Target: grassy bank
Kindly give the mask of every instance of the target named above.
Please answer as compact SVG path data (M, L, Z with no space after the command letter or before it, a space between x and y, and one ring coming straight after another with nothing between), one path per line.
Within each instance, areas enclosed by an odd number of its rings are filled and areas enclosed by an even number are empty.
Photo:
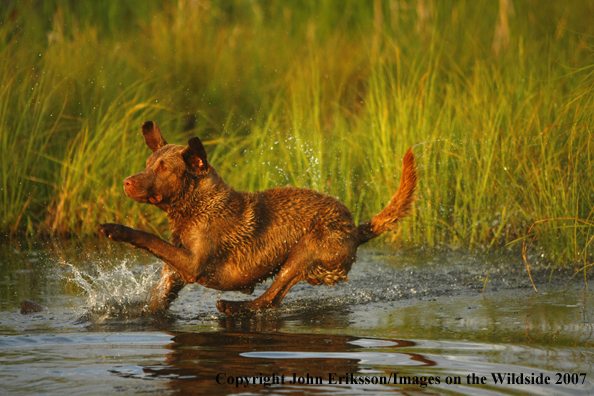
M495 1L420 2L416 0L362 1L272 1L82 2L55 0L45 1L4 2L0 14L0 225L3 234L89 235L95 233L99 222L114 221L164 233L167 219L152 208L131 202L123 193L121 179L142 169L148 152L139 133L141 122L150 119L159 123L168 141L183 144L194 134L207 143L212 164L236 189L255 190L286 184L315 188L342 199L360 221L377 213L397 189L402 154L414 144L420 170L419 203L398 234L384 237L386 243L500 247L523 236L542 248L546 258L559 263L584 260L592 252L594 188L594 74L594 6L589 1L515 1L512 8L503 11Z

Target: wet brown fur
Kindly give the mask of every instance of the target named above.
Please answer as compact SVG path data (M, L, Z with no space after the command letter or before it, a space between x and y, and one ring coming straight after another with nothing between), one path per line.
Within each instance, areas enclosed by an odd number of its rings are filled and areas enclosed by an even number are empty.
M191 138L187 147L167 144L156 124L149 121L142 128L145 141L153 153L148 159L145 170L124 180L125 193L138 202L150 203L167 212L172 231L170 244L154 235L117 224L101 224L101 231L115 241L122 241L147 250L165 262L160 279L152 295L150 311L166 310L185 284L196 282L207 287L225 291L236 290L251 294L256 284L274 276L274 281L265 293L254 300L237 302L220 300L216 306L222 313L231 314L243 311L277 307L290 288L299 281L306 281L313 285L325 284L330 285L345 280L355 259L357 247L386 231L393 230L411 210L417 179L414 156L410 148L403 158L403 171L399 189L387 207L369 221L355 227L350 211L336 199L309 189L291 187L275 188L255 193L236 191L225 183L208 161L205 149L198 138Z

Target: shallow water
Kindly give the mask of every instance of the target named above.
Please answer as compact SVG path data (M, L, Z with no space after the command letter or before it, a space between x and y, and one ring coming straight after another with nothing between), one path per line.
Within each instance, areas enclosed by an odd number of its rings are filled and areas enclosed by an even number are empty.
M364 391L410 394L537 394L541 395L594 394L593 301L580 274L563 291L573 271L550 272L547 268L533 272L540 293L534 293L521 258L514 255L472 255L466 252L434 252L412 251L395 253L371 249L361 250L348 282L333 288L296 284L277 311L233 317L222 316L214 307L218 298L237 299L254 298L237 293L221 293L195 285L186 286L168 317L135 317L142 307L142 298L159 268L157 262L145 253L107 245L74 249L53 246L43 248L4 245L0 252L0 381L4 394L174 394L255 394L359 394ZM47 307L43 312L21 316L18 302L29 298ZM481 295L484 277L491 264L492 268L485 295ZM550 381L544 384L517 384L519 375L531 382ZM254 296L261 294L269 284L257 286Z

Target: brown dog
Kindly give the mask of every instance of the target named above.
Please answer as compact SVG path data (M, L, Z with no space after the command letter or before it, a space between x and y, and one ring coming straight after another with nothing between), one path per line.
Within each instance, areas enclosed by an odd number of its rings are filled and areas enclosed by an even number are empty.
M208 161L206 152L199 138L190 138L188 147L167 144L156 124L150 121L142 125L144 140L153 153L147 160L145 170L124 180L124 188L127 195L138 202L152 204L167 212L172 231L171 244L154 235L118 224L101 224L101 231L114 241L126 242L148 251L165 262L160 279L152 295L150 307L151 312L167 309L185 284L196 282L204 286L225 291L240 291L251 295L256 284L276 275L272 285L264 294L252 301L237 302L220 300L217 305L218 310L230 315L243 311L277 307L290 288L299 281L306 281L313 285L332 285L336 282L345 280L355 259L357 247L382 233L396 228L400 220L411 211L417 179L412 149L407 150L403 160L403 170L399 188L387 207L369 221L355 227L350 211L336 199L309 189L289 187L277 188L255 193L236 191L225 183Z

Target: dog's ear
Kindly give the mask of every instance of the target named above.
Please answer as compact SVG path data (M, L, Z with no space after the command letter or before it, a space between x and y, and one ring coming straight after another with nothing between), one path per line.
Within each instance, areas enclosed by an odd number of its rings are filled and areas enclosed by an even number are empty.
M142 124L142 131L145 142L150 149L154 152L158 150L168 144L163 138L160 130L156 123L148 121Z
M198 172L204 174L209 171L209 165L205 148L199 138L193 136L188 142L188 147L183 151L182 155L183 159L188 166Z

